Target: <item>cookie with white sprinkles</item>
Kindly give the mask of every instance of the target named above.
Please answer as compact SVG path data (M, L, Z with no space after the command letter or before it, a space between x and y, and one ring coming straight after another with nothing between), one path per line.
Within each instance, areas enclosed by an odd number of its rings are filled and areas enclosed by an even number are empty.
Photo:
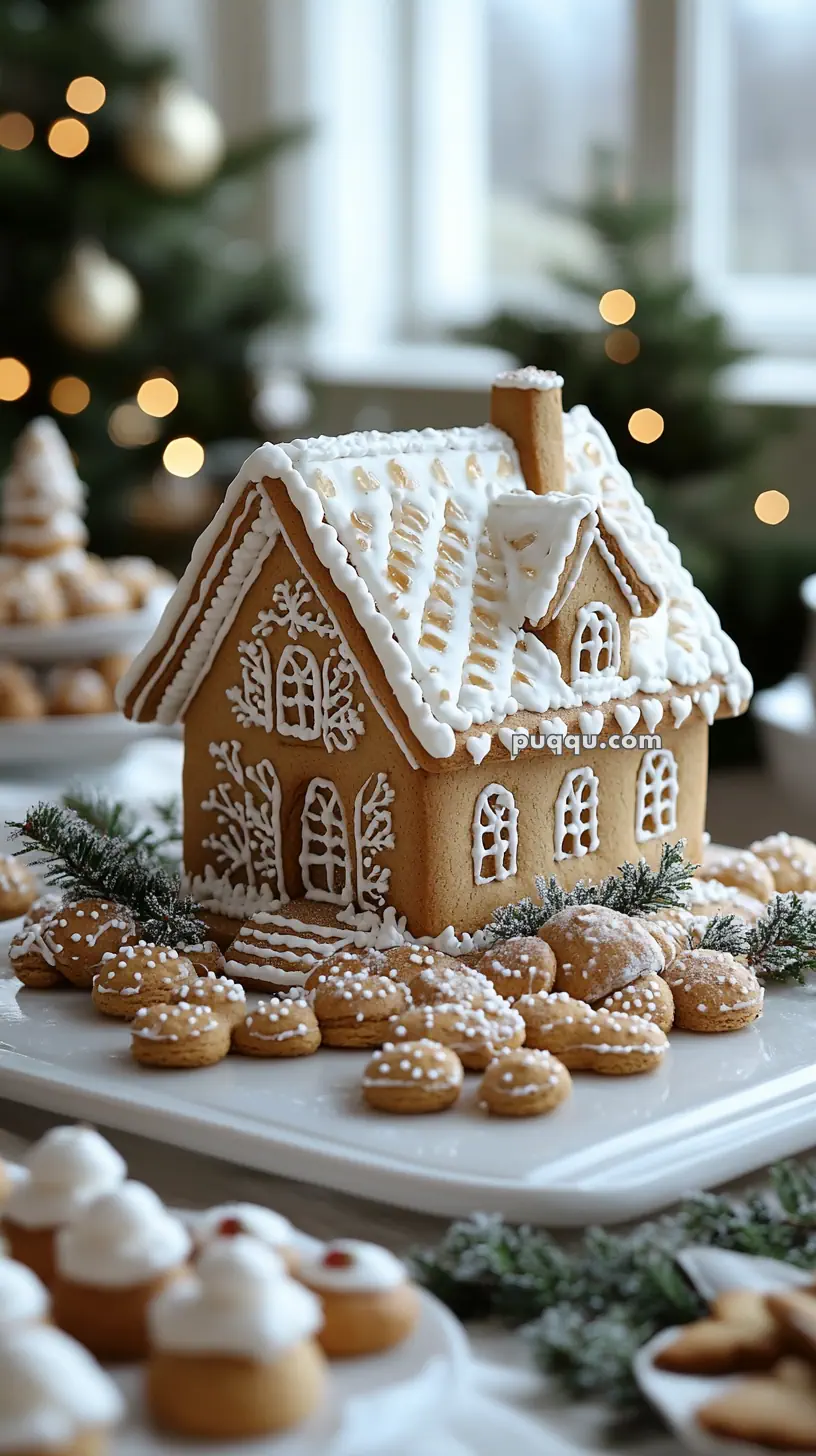
M752 970L727 952L695 949L678 956L667 978L675 1005L675 1023L678 1029L699 1033L721 1033L739 1030L756 1020L762 1014L764 995L763 987Z
M57 969L73 984L83 988L90 988L104 954L117 952L124 945L137 938L134 917L125 907L103 899L87 899L69 903L61 908L49 923L47 935Z
M536 936L516 937L500 942L484 953L475 968L491 980L498 994L510 1000L516 1000L522 995L541 991L548 992L552 990L555 982L557 965L554 953L546 941Z
M263 1000L236 1025L233 1031L232 1049L243 1055L264 1058L289 1058L313 1054L321 1045L321 1032L313 1009L303 997L280 997Z
M390 1025L393 1018L400 1015L411 1004L408 989L401 983L377 975L332 979L318 987L314 994L314 1009L324 1045L352 1049L368 1049L381 1046L390 1037Z
M551 1051L570 1071L583 1070L609 1075L632 1075L654 1071L660 1066L668 1048L668 1040L659 1027L641 1017L614 1013L607 1010L596 1010L585 1002L574 999L562 992L548 994L538 993L521 999L517 1005L525 1021L527 1045L537 1049Z
M132 1020L141 1008L173 1000L175 992L182 987L186 989L197 979L191 963L172 948L143 941L121 947L118 953L105 953L93 980L92 1000L95 1007L101 1014L125 1020Z
M631 983L626 987L611 993L596 1005L596 1009L602 1009L617 1013L641 1017L652 1022L667 1034L674 1023L675 1010L672 993L666 979L657 975L648 975Z
M478 1103L481 1109L492 1115L518 1118L542 1115L552 1112L568 1098L573 1087L569 1072L562 1062L547 1051L523 1048L504 1053L493 1060L486 1069L478 1091Z
M400 1044L386 1043L381 1050L376 1051L364 1070L362 1085L363 1096L368 1105L378 1110L400 1115L423 1114L445 1110L456 1102L461 1090L464 1073L460 1059L451 1049L426 1039Z
M553 949L557 963L555 988L575 998L593 1002L647 974L660 974L665 964L663 952L643 921L601 905L584 904L570 906L553 915L540 929L537 935Z
M443 1004L411 1008L395 1021L389 1036L396 1043L428 1039L449 1047L458 1055L467 1070L483 1071L498 1053L522 1046L525 1035L525 1025L522 1017L509 1003L497 997L495 1002L482 1009L467 1005Z
M174 1005L167 1003L143 1008L138 1011L131 1025L131 1050L134 1060L141 1064L164 1069L193 1069L213 1065L226 1057L230 1044L230 1028L226 1021L207 1007L194 1007L185 1002Z

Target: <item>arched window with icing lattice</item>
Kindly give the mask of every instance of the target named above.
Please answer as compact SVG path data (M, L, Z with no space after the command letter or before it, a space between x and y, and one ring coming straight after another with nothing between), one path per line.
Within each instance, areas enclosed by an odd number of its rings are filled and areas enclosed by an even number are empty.
M676 760L669 749L648 750L644 755L639 768L636 787L635 828L636 839L640 842L660 838L677 829L678 776Z
M277 727L280 734L306 741L320 739L322 728L322 695L321 670L313 653L306 647L289 644L281 652L276 682L276 707Z
M331 781L315 777L308 785L301 817L301 847L299 859L306 898L344 905L351 903L353 895L351 858L345 814L340 796Z
M616 676L619 672L621 663L621 644L619 623L613 609L606 603L594 601L581 607L578 612L571 653L571 673L573 682L580 677Z
M560 787L556 802L555 815L554 856L557 861L573 857L582 857L596 850L599 846L598 827L598 804L599 782L597 776L588 765L567 772Z
M518 810L512 793L501 784L493 783L482 789L477 798L472 829L472 850L474 881L477 885L500 881L517 874Z

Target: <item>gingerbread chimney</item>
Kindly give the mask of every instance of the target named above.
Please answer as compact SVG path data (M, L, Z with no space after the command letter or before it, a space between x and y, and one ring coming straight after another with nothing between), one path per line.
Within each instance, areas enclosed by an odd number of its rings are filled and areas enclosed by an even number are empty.
M493 383L491 398L491 422L510 436L516 445L524 478L529 489L539 495L564 489L564 450L562 408L563 379L556 373L529 366L518 370L499 373Z

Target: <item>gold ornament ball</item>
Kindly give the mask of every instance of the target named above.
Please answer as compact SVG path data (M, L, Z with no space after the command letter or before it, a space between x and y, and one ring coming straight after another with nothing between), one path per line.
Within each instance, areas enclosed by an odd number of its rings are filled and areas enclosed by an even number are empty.
M65 270L54 286L50 300L50 319L57 333L67 342L88 350L103 350L117 344L128 332L135 322L140 310L141 298L137 283L126 267L112 258L96 243L86 242L77 245L71 253Z
M123 144L126 158L134 173L154 187L171 192L191 189L207 181L215 172L223 158L225 146L221 121L212 107L181 81L174 80L156 84L147 91L125 134Z

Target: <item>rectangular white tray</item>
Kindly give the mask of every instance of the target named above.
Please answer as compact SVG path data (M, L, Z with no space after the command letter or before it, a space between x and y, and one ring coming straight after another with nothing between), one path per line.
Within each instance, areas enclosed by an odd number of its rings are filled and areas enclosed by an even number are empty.
M475 1107L476 1076L469 1075L458 1107L440 1115L397 1118L371 1112L361 1102L359 1090L364 1054L325 1050L309 1058L275 1061L233 1057L210 1069L172 1072L143 1069L131 1061L126 1026L99 1016L84 993L26 991L7 971L0 983L0 1096L69 1117L85 1118L249 1167L423 1212L453 1217L481 1210L562 1227L642 1217L701 1187L711 1187L816 1143L816 998L803 988L769 990L764 1018L746 1031L726 1036L673 1035L666 1063L656 1074L629 1078L576 1075L570 1101L549 1117L509 1121L488 1118Z

